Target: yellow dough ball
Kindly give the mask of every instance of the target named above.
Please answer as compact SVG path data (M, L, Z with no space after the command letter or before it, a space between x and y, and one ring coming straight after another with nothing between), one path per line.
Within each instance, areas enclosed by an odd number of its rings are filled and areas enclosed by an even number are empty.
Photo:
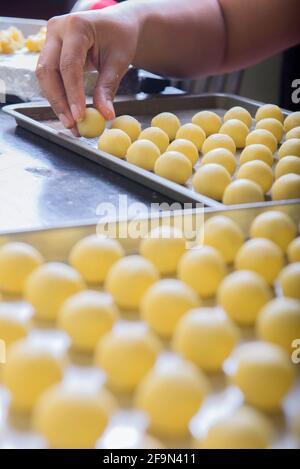
M284 130L283 127L282 123L278 120L273 118L266 118L258 121L256 125L256 129L264 129L269 131L273 134L276 139L278 143L282 140Z
M165 338L169 338L171 337L180 318L187 313L187 311L200 305L196 292L190 287L181 281L174 279L163 279L151 286L143 298L141 304L141 313L142 317L156 333Z
M192 362L204 370L210 372L220 371L224 361L230 354L239 338L239 333L238 329L232 321L221 311L211 308L198 308L190 311L178 322L173 339L173 343L174 349L186 359Z
M250 234L251 238L265 238L269 239L274 242L284 251L286 251L288 246L292 240L296 237L297 230L296 226L290 217L285 213L280 211L272 210L261 213L255 218L252 223L250 229Z
M138 166L146 170L153 171L156 161L160 155L160 151L158 147L152 142L148 140L139 139L130 145L127 152L126 158L128 162Z
M153 334L148 331L142 331L133 327L120 330L114 330L101 339L97 347L95 357L96 363L106 374L108 386L118 392L123 392L127 393L132 392L154 365L161 348L158 340Z
M277 150L277 141L273 134L269 131L264 129L255 129L248 134L246 138L246 146L256 144L261 144L266 146L271 150L272 154Z
M11 306L7 303L0 303L0 340L4 341L6 348L10 347L13 343L20 339L26 337L29 331L29 323L26 319L21 317L16 314L11 310Z
M124 250L117 240L106 238L99 235L91 235L82 239L75 244L70 253L69 260L70 264L80 273L86 282L92 284L103 283L110 268L117 260L124 256Z
M277 411L281 408L282 401L292 386L294 379L294 371L292 363L288 354L279 347L274 344L263 342L252 342L241 345L235 352L236 362L236 366L234 374L232 378L233 383L240 388L244 395L246 402L265 411Z
M226 263L232 263L238 250L244 242L244 235L239 225L228 217L220 215L221 216L214 216L206 221L204 227L204 244L215 248L221 253Z
M138 139L139 136L141 132L141 125L139 121L135 118L129 115L121 115L123 116L119 116L112 121L110 129L119 129L125 132L130 138L132 142L133 142Z
M217 133L218 134L213 134L208 137L204 142L202 148L202 152L204 155L212 150L220 148L224 148L228 150L232 153L234 154L236 151L236 146L234 140L230 136L225 134Z
M288 259L290 263L295 262L300 262L300 236L296 238L288 245L287 252Z
M275 298L264 306L261 310L259 314L256 326L257 333L260 339L269 342L276 344L285 349L290 354L292 350L292 343L294 339L300 337L300 301L290 298Z
M235 143L236 147L237 148L242 148L244 147L246 142L246 138L249 132L249 130L246 124L240 120L236 119L231 119L224 122L219 131L221 134L225 134L231 136Z
M225 148L217 148L213 150L212 150L205 154L201 160L201 165L203 165L213 163L221 165L228 171L230 175L233 175L235 171L237 166L237 162L235 157L232 152L231 152Z
M47 442L50 448L63 449L90 449L94 448L98 439L102 434L108 424L110 416L115 407L115 402L112 396L105 389L95 392L82 388L76 389L62 385L56 385L47 390L38 401L34 411L33 420L33 426L35 430L43 435Z
M6 363L3 369L3 385L7 388L11 395L11 407L15 410L21 412L27 412L31 410L40 396L47 388L61 380L63 376L63 372L62 361L51 352L43 346L32 343L25 338L14 343L8 350Z
M286 156L279 160L278 162L275 169L275 178L277 179L286 174L295 174L300 175L300 158L296 156Z
M102 151L110 154L116 157L123 159L125 158L129 147L130 147L131 143L130 137L123 131L119 129L111 129L105 131L101 136L98 142L98 149Z
M23 293L25 284L28 277L32 271L43 263L43 259L40 253L33 247L27 244L19 242L11 242L0 247L0 291L14 295L19 295Z
M282 291L284 296L287 297L294 298L300 300L300 262L294 262L284 267L280 273L278 280Z
M179 260L186 250L186 241L182 232L178 229L167 226L164 226L153 229L141 242L139 250L140 254L154 264L161 274L166 275L174 274L176 272L178 263Z
M167 151L174 151L179 152L185 155L190 161L193 167L195 165L199 157L198 151L196 147L190 140L182 139L177 139L177 138L168 146Z
M236 272L233 272L226 277L219 286L217 297L218 303L230 317L230 318L242 325L253 325L261 309L272 297L271 289L263 277L254 272L246 270L241 270Z
M260 121L260 120L268 118L272 118L276 119L282 123L283 123L284 118L283 114L281 110L277 105L271 104L265 104L258 109L255 116L256 121Z
M284 142L281 146L278 151L278 157L279 161L282 158L286 156L295 156L300 157L300 138L293 138Z
M231 180L230 174L222 165L213 163L209 163L201 166L196 172L193 177L192 183L195 191L213 199L221 201L226 187L230 184Z
M88 353L94 351L96 345L99 339L106 333L111 330L115 322L118 318L118 311L112 300L111 296L105 293L87 290L76 294L72 296L65 301L60 309L58 316L58 326L65 331L70 337L73 348Z
M206 138L206 135L203 129L197 125L192 123L187 123L185 124L179 128L176 134L176 139L185 139L191 141L196 147L198 151L200 151L204 142Z
M226 417L215 423L210 427L205 437L200 443L200 448L211 449L264 449L268 447L272 441L273 431L271 424L265 415L252 408L247 406L237 409L232 415Z
M178 267L178 277L184 282L189 285L203 298L213 297L215 294L219 285L226 273L226 265L221 253L211 246L204 246L190 250L184 254L180 260Z
M222 121L220 116L214 112L210 111L200 111L193 116L192 121L193 124L197 125L202 128L206 135L207 136L209 136L213 134L218 133L220 128L222 124Z
M262 190L260 186L255 182L251 180L247 179L237 179L229 184L226 188L224 192L222 201L226 205L232 205L248 203L262 202L264 199L264 195Z
M272 167L273 163L273 155L269 147L265 145L261 144L252 144L247 146L246 146L241 153L240 158L240 165L242 165L249 161L258 160L265 162L267 164L271 167Z
M263 238L254 238L247 241L243 245L238 252L235 259L235 267L239 270L251 270L261 275L271 285L278 275L284 264L284 258L283 251L271 240Z
M254 160L246 163L241 166L237 173L237 179L248 179L258 184L261 188L264 194L268 192L272 186L273 182L273 174L272 170L269 165L262 161L258 160Z
M160 153L164 153L166 150L169 144L169 138L166 132L161 129L162 128L156 127L149 127L141 131L139 138L140 139L152 141L159 149Z
M158 127L165 131L171 141L175 139L176 135L177 132L181 125L180 121L176 115L172 113L168 112L162 112L154 117L151 122L151 126L154 127Z
M159 273L153 264L149 261L141 256L136 255L132 255L123 258L116 262L111 268L107 276L105 284L106 289L113 297L117 305L121 308L127 310L136 310L139 306L141 299L147 290L159 277Z
M272 200L277 200L296 199L300 198L300 175L296 174L285 174L277 179L274 183L272 187Z
M236 119L242 121L249 129L252 125L252 117L250 113L244 108L240 106L235 106L230 109L225 113L224 118L224 122L226 122L229 120Z
M136 399L137 407L147 413L150 425L150 430L155 433L168 438L181 438L188 435L189 431L188 425L193 416L196 414L208 392L209 385L204 374L192 364L179 362L180 363L170 363L167 368L161 367L152 369L141 383L136 394Z
M106 121L97 109L93 108L87 108L85 111L85 115L83 120L77 122L77 128L80 135L87 138L92 138L99 137L103 132L105 128Z
M288 132L296 127L300 126L300 111L299 111L292 113L287 116L284 121L284 128L285 132Z
M80 275L72 268L62 263L54 263L47 263L34 270L27 280L25 288L25 299L31 304L34 309L36 317L42 320L51 321L56 319L59 309L65 300L72 295L84 289L84 284Z
M299 139L300 137L300 125L298 126L293 128L286 133L286 137L285 135L286 140L290 139L295 138ZM300 118L299 120L299 125L300 123Z
M154 172L158 175L162 177L182 185L185 184L192 174L192 165L189 159L184 155L176 151L167 151L158 158L155 163Z

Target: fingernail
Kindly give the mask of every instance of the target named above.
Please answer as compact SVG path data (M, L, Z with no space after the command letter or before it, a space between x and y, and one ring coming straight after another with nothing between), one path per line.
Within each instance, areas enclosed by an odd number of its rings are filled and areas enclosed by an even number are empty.
M73 136L78 137L80 137L80 135L76 127L71 128L70 130L73 135Z
M76 122L79 122L83 120L83 117L82 117L80 108L75 104L72 104L71 107L71 112L73 117Z
M115 118L115 112L114 107L112 103L113 102L107 101L106 108L107 106L107 114L110 120Z
M62 123L64 127L69 128L71 125L72 127L72 122L68 119L66 115L62 114L59 114L58 119L59 117L60 122Z

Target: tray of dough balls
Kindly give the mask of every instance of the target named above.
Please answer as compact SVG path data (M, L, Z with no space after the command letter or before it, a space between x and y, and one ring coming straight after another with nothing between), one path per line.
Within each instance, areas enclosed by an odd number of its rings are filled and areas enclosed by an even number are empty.
M300 311L300 204L290 202L273 206L232 207L221 211L213 209L166 213L150 219L138 219L138 232L134 221L121 221L103 226L94 224L28 232L8 233L0 235L0 331L1 343L0 388L0 447L5 448L267 448L295 448L300 446L300 381L299 377ZM191 232L186 227L196 226L195 242L191 244Z
M194 201L210 206L233 205L300 198L300 112L289 114L274 105L266 105L232 95L214 94L210 95L153 98L148 100L132 100L115 103L117 118L107 124L95 108L87 108L84 120L77 125L82 138L75 138L56 121L50 107L36 104L8 106L5 110L14 116L19 124L75 152L179 201Z

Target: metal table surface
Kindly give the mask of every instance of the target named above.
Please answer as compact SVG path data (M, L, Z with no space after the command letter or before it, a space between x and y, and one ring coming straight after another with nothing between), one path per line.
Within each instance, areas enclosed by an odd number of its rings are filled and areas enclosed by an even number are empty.
M128 203L139 202L149 207L151 203L172 202L167 200L164 196L107 169L82 158L77 155L27 131L16 126L15 121L0 109L0 231L12 231L16 230L42 227L97 219L96 210L99 203L108 202L118 206L119 194L126 194Z

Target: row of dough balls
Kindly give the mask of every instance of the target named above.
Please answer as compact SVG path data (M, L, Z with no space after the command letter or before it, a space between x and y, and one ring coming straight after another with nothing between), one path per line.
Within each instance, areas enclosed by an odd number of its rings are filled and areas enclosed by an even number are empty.
M46 38L46 28L44 25L36 34L30 35L25 38L21 30L15 27L10 27L4 30L0 30L0 53L7 54L11 54L26 47L29 52L40 52L45 42Z
M85 120L77 124L80 134L87 137L101 136L98 143L98 149L123 159L146 170L153 171L160 176L179 184L186 184L191 177L194 190L204 195L227 204L236 204L263 201L266 193L271 190L272 199L277 200L300 197L300 113L291 114L284 120L284 127L278 118L283 115L277 106L266 105L258 109L256 116L257 122L255 130L249 133L249 127L252 123L252 118L248 111L240 107L231 108L225 115L223 125L220 117L212 111L201 111L192 118L192 122L182 125L176 115L166 112L159 114L152 119L151 126L143 130L135 117L125 115L117 117L112 123L110 129L105 131L105 122L97 110L88 107ZM288 130L285 141L278 150L278 162L275 169L275 183L272 168L274 161L274 154L283 136L284 128ZM239 159L240 168L237 170L236 148L244 148ZM194 175L193 168L199 159L199 151L203 154L200 164ZM274 116L265 118L265 114ZM231 181L234 174L235 180Z

